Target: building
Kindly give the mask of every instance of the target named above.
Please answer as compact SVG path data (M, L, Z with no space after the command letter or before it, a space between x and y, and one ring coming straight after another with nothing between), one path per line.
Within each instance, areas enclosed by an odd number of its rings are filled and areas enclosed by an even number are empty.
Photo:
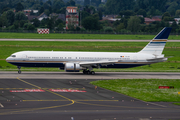
M174 18L177 24L179 24L180 22L180 18Z
M158 17L152 17L152 19L150 18L144 18L146 26L147 25L148 25L156 21L160 21L159 22L162 20Z
M147 25L148 25L155 21L156 20L154 20L150 18L144 18L146 26Z
M61 21L66 21L66 19L65 14L59 14L53 13L49 15L51 19L51 17L56 17L56 20L59 19L63 20Z
M44 12L36 18L40 21L44 19L49 18Z
M79 27L79 14L77 10L77 7L72 6L68 6L66 9L66 29L69 29L69 27L75 27L75 29L78 25Z

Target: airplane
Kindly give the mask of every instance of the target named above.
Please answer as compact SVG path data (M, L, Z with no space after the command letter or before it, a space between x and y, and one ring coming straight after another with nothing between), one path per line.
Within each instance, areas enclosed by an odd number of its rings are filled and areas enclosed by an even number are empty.
M82 70L84 74L90 74L94 75L95 73L92 68L128 68L146 65L149 65L155 63L166 61L168 58L163 56L165 55L162 53L170 33L172 28L168 27L165 27L140 51L138 52L85 52L74 52L52 51L22 51L14 53L9 57L5 60L9 63L17 66L18 70L18 73L21 74L21 67L56 67L66 71L67 72L78 72Z

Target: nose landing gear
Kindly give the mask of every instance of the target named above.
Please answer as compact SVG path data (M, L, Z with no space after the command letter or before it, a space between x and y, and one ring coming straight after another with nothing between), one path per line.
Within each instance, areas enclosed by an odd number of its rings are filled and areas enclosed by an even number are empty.
M21 69L20 71L21 67L19 66L17 66L18 70L18 74L21 74Z

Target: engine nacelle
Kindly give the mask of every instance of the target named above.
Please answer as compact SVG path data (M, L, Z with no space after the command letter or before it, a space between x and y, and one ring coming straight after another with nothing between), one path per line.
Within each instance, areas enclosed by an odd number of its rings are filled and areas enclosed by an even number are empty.
M82 70L82 66L81 68L80 65L76 63L66 63L65 66L65 71L68 72L80 72L78 71Z

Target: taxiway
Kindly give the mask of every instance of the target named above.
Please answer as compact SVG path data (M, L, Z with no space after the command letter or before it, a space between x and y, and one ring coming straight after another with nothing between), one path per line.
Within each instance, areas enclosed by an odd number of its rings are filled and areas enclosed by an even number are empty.
M133 78L148 78L175 79L180 78L180 73L155 73L121 72L117 73L111 72L107 73L101 72L94 75L84 75L81 73L48 72L24 72L20 75L15 72L0 72L0 102L3 107L0 107L0 118L3 120L15 119L22 120L36 120L40 119L47 120L51 119L56 120L152 120L150 119L159 120L165 120L167 119L176 120L180 119L180 107L174 105L170 103L162 102L145 102L131 97L101 88L94 86L88 83L95 80L104 79L111 79L124 78L128 79Z

